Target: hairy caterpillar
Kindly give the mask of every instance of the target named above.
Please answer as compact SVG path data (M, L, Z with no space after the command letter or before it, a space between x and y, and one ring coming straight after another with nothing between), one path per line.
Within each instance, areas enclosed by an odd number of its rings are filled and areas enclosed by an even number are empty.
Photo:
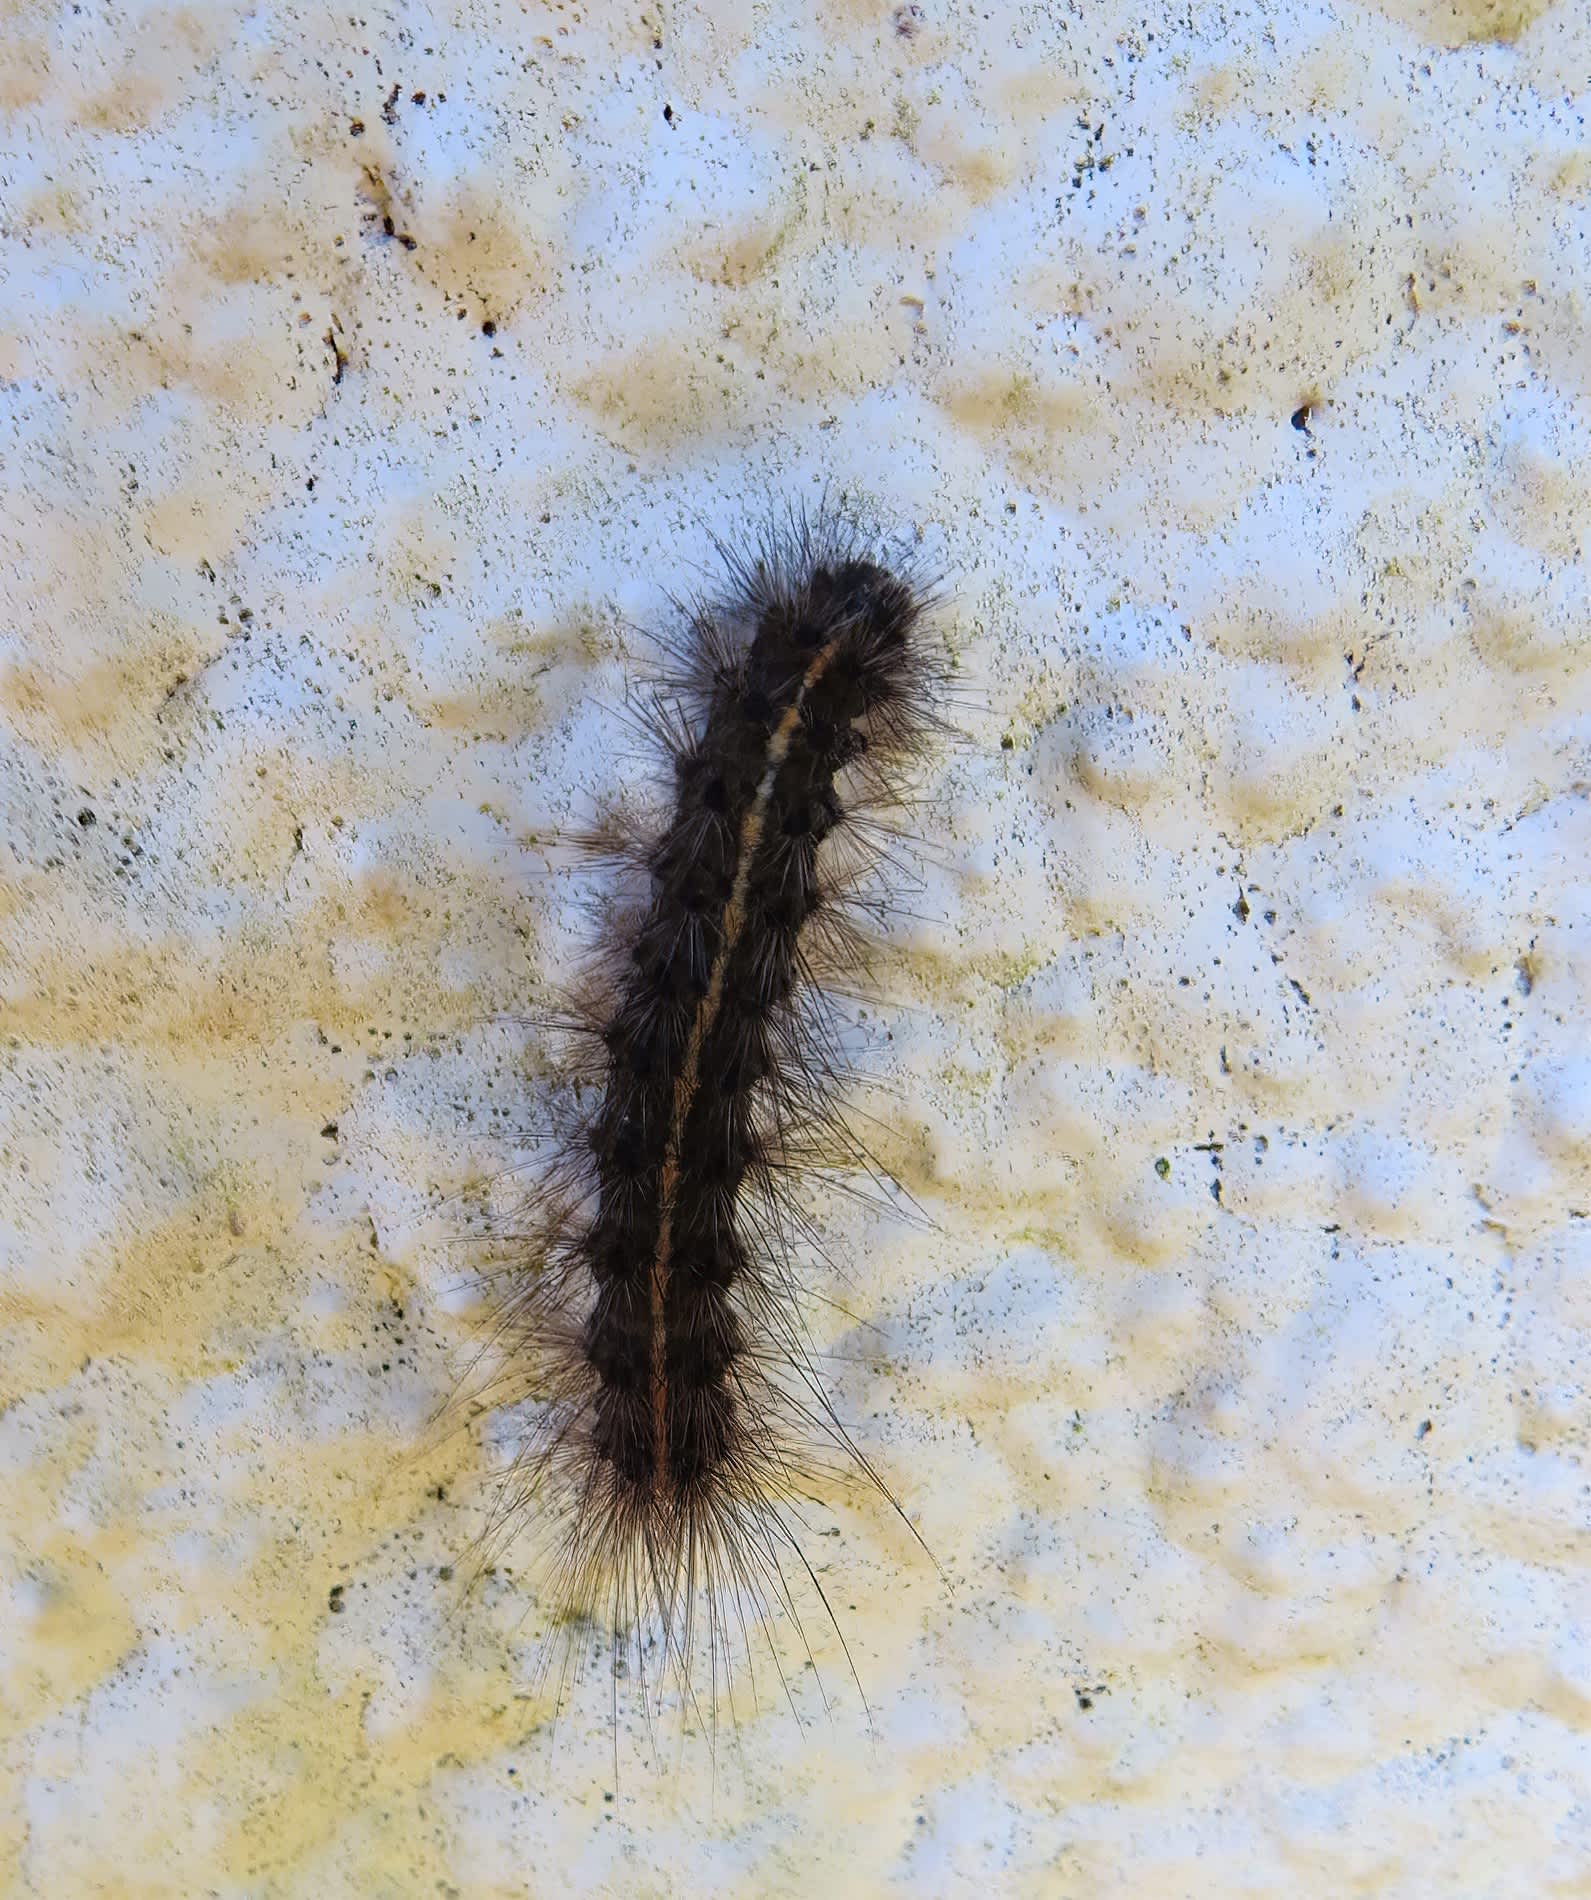
M532 1240L497 1278L498 1404L532 1401L533 1422L515 1457L496 1517L500 1534L533 1525L557 1612L605 1621L618 1644L647 1624L663 1642L665 1665L687 1671L703 1614L715 1685L729 1673L732 1639L778 1604L792 1610L791 1579L804 1575L834 1616L798 1541L791 1515L824 1445L879 1484L834 1411L805 1347L800 1256L822 1248L790 1191L801 1169L871 1164L837 1111L844 1066L836 999L866 968L865 918L889 907L877 872L894 858L889 810L900 801L901 773L938 729L946 668L930 629L932 592L910 565L883 565L850 521L828 514L763 534L743 556L721 547L728 584L690 608L643 722L672 766L673 813L648 835L587 839L628 874L628 898L614 908L584 991L564 1024L573 1042L570 1082L585 1094L545 1184Z

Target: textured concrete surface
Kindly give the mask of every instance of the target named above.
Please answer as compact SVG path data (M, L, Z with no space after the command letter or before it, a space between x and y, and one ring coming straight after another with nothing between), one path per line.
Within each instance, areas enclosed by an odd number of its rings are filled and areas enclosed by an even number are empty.
M0 156L0 1473L0 1886L19 1895L1531 1896L1591 1893L1591 1561L1586 1328L1591 1321L1591 642L1584 536L1591 513L1591 24L1578 0L1385 0L1375 5L745 6L10 6ZM478 1350L470 1235L510 1206L541 1103L546 1051L534 1015L587 927L551 832L638 779L617 704L648 623L747 513L828 480L915 538L951 573L967 742L939 763L922 822L934 855L874 1027L880 1148L935 1221L926 1234L836 1196L819 1211L844 1278L817 1321L842 1410L945 1572L875 1502L838 1490L813 1514L809 1546L873 1713L820 1614L712 1752L689 1710L671 1712L660 1768L597 1674L548 1732L534 1573L517 1556L464 1594L500 1444L431 1422Z

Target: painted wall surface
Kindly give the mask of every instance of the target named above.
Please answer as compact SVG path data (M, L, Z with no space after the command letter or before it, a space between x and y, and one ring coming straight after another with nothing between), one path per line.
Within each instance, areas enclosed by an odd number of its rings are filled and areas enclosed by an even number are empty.
M1591 15L1579 0L966 4L52 4L5 9L0 170L0 1890L16 1895L345 1896L1560 1896L1591 1893L1591 878ZM813 1509L807 1546L872 1712L821 1615L721 1713L666 1710L655 1766L641 1718L589 1667L550 1734L535 1576L513 1547L466 1593L501 1445L450 1399L478 1351L479 1231L509 1225L546 1094L542 1009L590 925L555 835L645 776L620 706L649 626L712 565L711 536L828 482L913 539L950 575L964 740L937 761L919 823L931 851L873 1028L878 1150L931 1218L917 1226L839 1194L817 1210L837 1268L815 1322L840 1409L944 1572L876 1499L837 1488Z

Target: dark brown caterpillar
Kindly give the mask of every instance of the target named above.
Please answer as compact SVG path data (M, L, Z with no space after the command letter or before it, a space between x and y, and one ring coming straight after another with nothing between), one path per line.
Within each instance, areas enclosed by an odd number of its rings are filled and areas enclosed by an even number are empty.
M553 1580L561 1609L602 1615L621 1637L654 1616L671 1665L688 1663L697 1602L706 1604L716 1673L728 1630L791 1600L790 1573L811 1577L789 1522L817 1437L867 1468L831 1409L804 1348L796 1254L809 1235L787 1191L795 1169L862 1158L835 1112L840 1058L824 979L853 978L866 953L857 908L879 908L870 882L890 836L881 811L897 794L896 774L935 729L944 669L927 627L928 590L869 555L852 529L831 519L768 537L745 559L728 555L730 588L696 607L647 722L672 760L675 804L665 827L642 841L603 842L636 876L636 902L614 925L577 1022L601 1096L568 1138L537 1242L503 1279L502 1367L541 1411L504 1498L504 1525L531 1521L553 1549Z

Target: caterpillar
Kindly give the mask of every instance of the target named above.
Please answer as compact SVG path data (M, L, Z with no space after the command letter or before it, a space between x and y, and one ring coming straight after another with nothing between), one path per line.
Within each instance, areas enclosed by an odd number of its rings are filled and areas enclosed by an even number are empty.
M529 1401L530 1425L514 1455L495 1519L503 1535L530 1526L545 1555L556 1625L604 1623L618 1646L650 1627L669 1667L688 1673L703 1618L715 1683L731 1674L731 1638L795 1601L791 1581L803 1577L834 1615L801 1545L795 1513L826 1453L888 1494L828 1400L805 1339L806 1265L823 1247L795 1193L804 1170L873 1165L841 1114L846 1045L840 996L865 980L875 922L899 879L896 824L906 772L940 730L948 664L933 625L938 592L910 560L888 565L850 517L829 511L757 533L740 552L715 542L726 572L720 589L685 606L640 721L672 772L672 811L651 827L587 834L584 845L618 869L620 889L580 990L563 1017L576 1110L544 1182L531 1237L496 1279L497 1405Z

